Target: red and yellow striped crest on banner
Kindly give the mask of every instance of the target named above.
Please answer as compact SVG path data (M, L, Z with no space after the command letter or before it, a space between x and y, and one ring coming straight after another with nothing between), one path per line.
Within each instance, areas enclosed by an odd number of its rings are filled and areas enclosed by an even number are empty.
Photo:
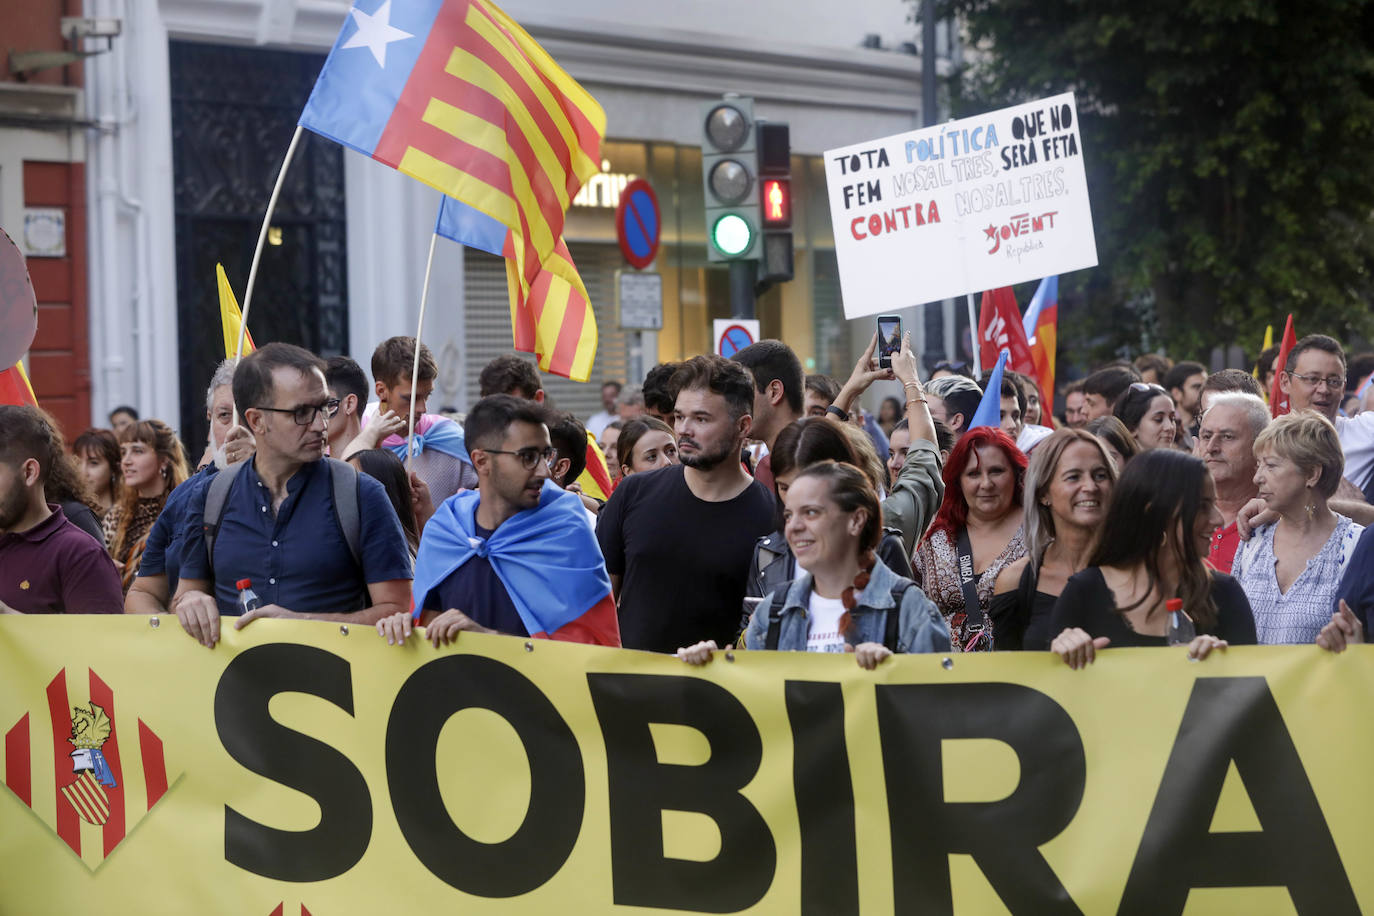
M598 171L606 116L597 101L562 69L516 22L488 0L452 0L443 4L396 109L397 113L377 144L372 156L497 220L509 230L503 254L514 267L509 272L516 348L538 354L543 369L578 380L588 379L596 342L591 306L562 240L566 209L584 182ZM409 112L417 114L419 123L410 123Z

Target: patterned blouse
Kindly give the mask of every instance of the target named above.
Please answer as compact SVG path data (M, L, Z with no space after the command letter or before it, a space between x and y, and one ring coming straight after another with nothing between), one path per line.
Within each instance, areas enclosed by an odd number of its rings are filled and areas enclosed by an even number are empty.
M944 615L950 631L953 651L964 651L972 634L967 633L965 603L959 580L956 542L945 531L933 531L917 548L912 560L914 579ZM998 575L1009 565L1027 554L1022 530L1019 526L1010 541L977 579L975 589L985 620ZM980 641L980 648L990 649L991 639Z
M1237 551L1230 574L1238 580L1250 601L1259 644L1311 644L1323 626L1330 621L1336 605L1337 593L1343 570L1343 558L1346 564L1364 528L1338 513L1336 527L1319 552L1308 560L1304 569L1289 587L1287 593L1281 593L1277 582L1274 538L1277 522L1258 529L1252 538Z
M121 541L118 530L124 514L121 504L115 503L101 521L108 551L115 560L124 565L121 574L123 591L127 594L138 569L149 532L166 502L168 492L159 496L138 498L134 504L128 527Z

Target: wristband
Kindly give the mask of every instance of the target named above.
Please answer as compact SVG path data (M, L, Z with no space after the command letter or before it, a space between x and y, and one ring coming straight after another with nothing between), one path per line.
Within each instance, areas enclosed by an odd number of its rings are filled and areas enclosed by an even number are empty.
M839 419L844 422L848 422L851 416L845 411L832 404L827 408L826 413L836 416Z

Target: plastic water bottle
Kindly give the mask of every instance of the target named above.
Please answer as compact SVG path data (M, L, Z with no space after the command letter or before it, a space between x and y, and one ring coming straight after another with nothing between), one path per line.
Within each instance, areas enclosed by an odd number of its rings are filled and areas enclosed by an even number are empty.
M1183 610L1183 599L1173 598L1166 601L1166 607L1169 617L1166 641L1168 645L1189 645L1196 636L1196 629L1192 620Z
M243 615L260 607L260 599L251 587L251 580L246 578L236 581L236 587L238 591L237 605L239 614Z

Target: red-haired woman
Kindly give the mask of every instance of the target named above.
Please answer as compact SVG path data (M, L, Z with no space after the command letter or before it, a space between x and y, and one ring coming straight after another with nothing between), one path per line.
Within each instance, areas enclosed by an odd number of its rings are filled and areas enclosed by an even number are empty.
M987 615L996 580L1003 569L1026 554L1022 528L1023 488L1028 459L1002 430L989 427L978 427L962 435L943 470L945 489L942 504L913 557L914 579L947 618L954 651L983 651L991 649L992 630Z

